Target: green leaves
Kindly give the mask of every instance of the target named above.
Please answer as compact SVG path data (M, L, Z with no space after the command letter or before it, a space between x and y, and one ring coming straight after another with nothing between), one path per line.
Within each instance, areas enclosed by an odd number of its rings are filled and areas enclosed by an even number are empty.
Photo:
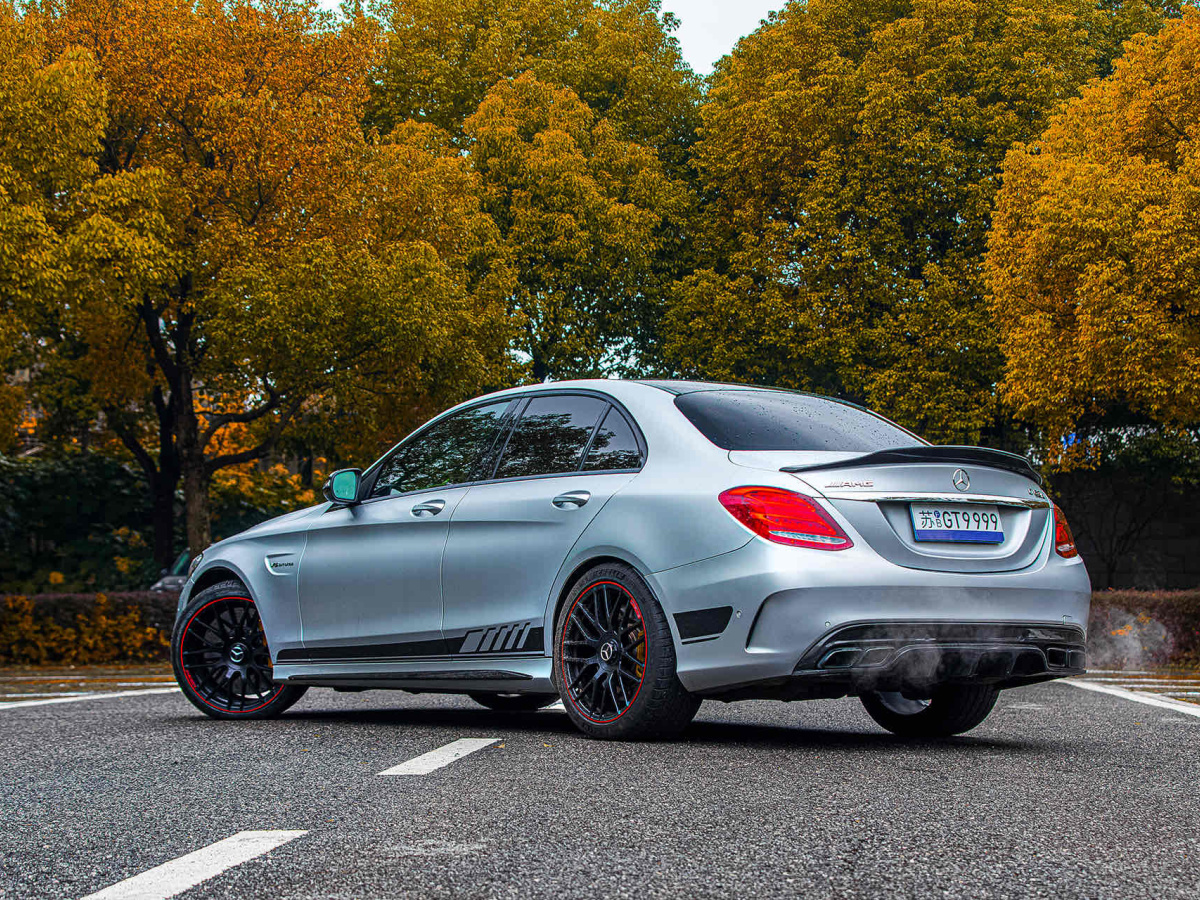
M712 80L696 155L706 206L710 273L684 280L674 292L661 358L675 370L832 392L880 410L935 440L974 442L995 422L1002 361L984 297L982 262L1004 155L1013 141L1032 138L1058 103L1073 94L1096 70L1098 21L1117 12L1080 0L976 0L834 3L792 3L721 62Z

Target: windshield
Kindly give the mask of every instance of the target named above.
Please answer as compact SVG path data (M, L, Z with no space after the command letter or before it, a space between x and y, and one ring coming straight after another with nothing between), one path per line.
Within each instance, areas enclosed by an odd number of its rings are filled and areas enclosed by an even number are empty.
M169 570L169 574L175 576L182 576L187 574L187 570L191 560L191 557L188 551L182 551L179 555Z
M759 451L834 451L867 452L924 444L920 438L874 413L840 402L815 396L774 391L736 390L713 390L684 394L676 397L675 404L698 430L716 445L728 450Z

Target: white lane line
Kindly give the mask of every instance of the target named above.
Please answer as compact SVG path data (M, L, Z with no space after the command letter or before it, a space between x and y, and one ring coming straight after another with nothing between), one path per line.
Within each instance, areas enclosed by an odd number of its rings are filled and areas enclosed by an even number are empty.
M377 774L382 776L405 775L425 775L443 767L469 754L493 745L499 742L499 738L466 738L458 740L388 769Z
M1200 705L1171 699L1145 692L1127 690L1109 685L1071 679L1066 679L1059 681L1081 689L1107 694L1121 698L1193 716L1200 717Z
M180 690L176 687L164 688L108 692L94 692L81 695L51 699L8 702L0 702L0 710L22 707L27 707L122 697L170 693L175 693Z
M1089 673L1087 680L1092 683L1102 683L1118 685L1137 685L1152 686L1191 685L1200 684L1200 679L1173 678L1169 679L1133 678L1119 678L1110 676L1100 677L1094 677Z
M168 862L85 897L81 900L167 900L233 867L246 862L307 833L303 831L281 831L243 831L196 851Z
M565 707L561 699L557 701L544 708L549 711L565 711Z

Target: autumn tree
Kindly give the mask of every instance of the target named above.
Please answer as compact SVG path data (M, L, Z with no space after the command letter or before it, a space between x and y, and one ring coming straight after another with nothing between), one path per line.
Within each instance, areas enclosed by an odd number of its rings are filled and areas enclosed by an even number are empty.
M1153 37L1135 37L1109 77L1092 83L1050 123L1038 140L1015 146L1007 156L987 262L992 305L1006 360L1002 392L1018 413L1045 429L1051 442L1081 426L1120 425L1132 417L1170 427L1200 424L1200 94L1195 71L1200 55L1200 14L1191 11ZM1071 443L1075 451L1087 450L1093 441Z
M1128 29L1155 26L1158 13L1141 3L1097 3L1086 0L814 0L790 3L716 66L695 154L706 202L708 259L676 288L664 328L661 359L670 369L686 375L771 383L836 394L874 407L936 440L974 441L999 419L994 390L1002 359L984 298L983 256L1004 154L1014 142L1037 135L1050 112L1108 64Z
M386 32L387 49L375 78L369 121L384 132L407 121L436 125L460 148L486 184L486 208L496 222L516 280L506 303L518 331L513 346L537 380L637 370L646 358L666 289L691 266L690 147L695 138L700 82L682 60L673 34L675 18L661 14L660 0L382 0L373 7Z
M209 543L208 488L214 471L266 457L293 422L304 413L356 408L362 426L391 410L393 434L413 423L414 413L462 397L504 377L508 336L500 300L510 292L508 270L497 260L497 230L480 208L478 179L444 137L429 126L398 127L386 140L373 140L362 131L369 72L379 49L376 29L362 17L337 22L311 2L284 0L71 0L30 5L23 25L43 33L50 58L87 60L104 90L102 128L85 154L89 218L47 241L67 244L58 297L40 304L31 331L45 351L39 363L39 400L49 406L69 392L89 403L142 468L156 499L156 558L171 558L171 499L180 483L185 494L187 543L194 552Z
M676 170L686 167L697 120L699 81L682 60L674 32L679 23L671 13L661 14L661 0L375 0L371 7L385 28L388 46L377 73L371 107L372 121L385 131L408 119L432 123L454 136L463 135L464 125L496 84L526 73L553 87L570 89L597 119L609 119L621 137L648 145Z
M570 89L552 87L527 74L495 86L464 126L472 142L471 159L485 185L485 207L501 231L517 280L508 301L522 335L518 346L529 354L533 377L584 375L620 367L625 356L635 352L633 340L640 304L655 293L655 258L665 243L660 231L665 218L683 215L688 201L681 186L667 177L652 149L622 138L609 120L596 121L593 113Z
M29 366L32 360L26 325L39 305L60 296L67 259L65 234L83 218L77 212L98 169L93 157L104 123L105 94L90 54L76 49L48 57L40 31L21 20L9 4L0 4L0 371ZM21 386L0 381L0 424L6 435L0 446L6 445L25 400Z

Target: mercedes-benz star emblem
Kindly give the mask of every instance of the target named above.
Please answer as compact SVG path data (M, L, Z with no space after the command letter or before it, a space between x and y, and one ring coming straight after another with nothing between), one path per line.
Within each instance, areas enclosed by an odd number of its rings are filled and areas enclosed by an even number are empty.
M607 662L611 660L614 654L614 645L611 641L603 645L600 649L600 656L603 661Z
M970 487L970 479L968 473L964 470L960 468L953 473L952 482L959 491L967 491Z

